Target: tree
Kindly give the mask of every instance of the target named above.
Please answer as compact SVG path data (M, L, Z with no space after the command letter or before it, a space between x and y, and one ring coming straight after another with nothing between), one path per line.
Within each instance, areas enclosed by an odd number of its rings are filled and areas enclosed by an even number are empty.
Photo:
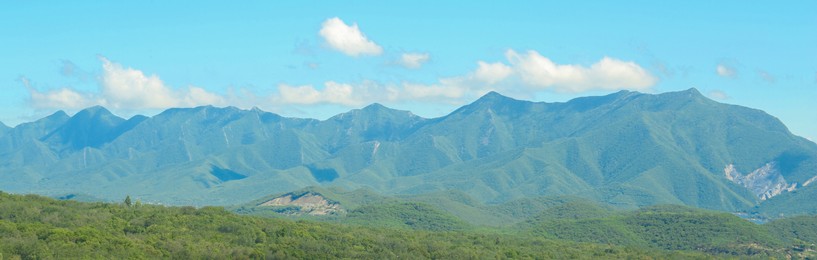
M125 205L129 207L132 205L131 199L129 195L127 195L124 201Z

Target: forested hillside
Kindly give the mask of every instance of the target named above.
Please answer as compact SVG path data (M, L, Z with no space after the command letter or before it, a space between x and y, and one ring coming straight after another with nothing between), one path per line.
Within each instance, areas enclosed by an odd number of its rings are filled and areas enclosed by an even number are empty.
M599 243L583 243L554 238L560 235L540 228L539 222L531 223L535 228L522 228L530 232L507 229L498 230L462 226L460 231L426 231L396 227L386 228L344 224L257 217L237 215L216 207L170 207L142 204L136 200L128 204L88 203L69 201L60 201L33 195L13 195L0 193L0 254L4 258L42 259L83 258L225 258L238 259L261 258L284 259L367 258L371 259L420 258L546 258L550 259L601 258L702 258L732 256L745 257L760 257L813 256L814 236L809 234L795 235L800 227L813 226L814 218L794 219L770 225L775 232L766 232L766 227L748 223L739 225L756 225L752 228L734 232L754 232L743 241L756 243L741 251L714 251L707 248L681 247L666 250L664 245L655 246L649 243L621 243L614 241ZM687 230L689 237L703 236L702 240L711 239L712 234L697 231L722 228L719 221L709 221L707 215L697 216L694 211L689 211L684 223L696 223L696 228L691 229L662 217L652 218L656 213L635 212L635 225L643 228L676 232ZM666 241L666 237L654 237L651 241ZM392 211L399 213L404 206L395 206ZM714 234L715 240L729 234ZM602 222L614 222L618 220L602 218ZM653 232L667 236L677 233Z

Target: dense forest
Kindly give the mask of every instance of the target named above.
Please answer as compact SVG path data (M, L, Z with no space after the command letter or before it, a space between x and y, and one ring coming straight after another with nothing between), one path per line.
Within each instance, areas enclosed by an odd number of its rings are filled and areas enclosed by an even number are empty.
M458 229L450 231L436 231L396 227L366 226L361 225L365 219L356 215L352 224L238 215L217 207L171 207L141 204L137 201L119 204L64 201L33 195L15 195L0 193L0 259L99 258L231 258L238 259L261 258L283 259L294 258L324 259L329 258L556 258L632 258L636 257L659 258L705 258L721 256L760 257L813 256L817 219L809 217L782 220L760 226L748 222L722 227L721 214L706 214L691 210L681 212L662 209L643 210L623 217L617 215L594 218L593 214L571 219L558 220L541 217L515 228L497 229L468 227L456 222ZM733 241L733 236L739 237L738 242L747 242L743 246L727 244L733 246L720 251L694 247L696 242ZM619 237L616 231L633 233L631 241L614 240L608 241L598 240L603 237ZM391 211L399 211L403 208L422 208L422 205L407 204L400 207L390 206ZM565 221L564 226L574 229L552 229L553 221ZM608 230L596 229L589 223L608 223ZM571 232L582 236L595 235L596 239L583 239L573 236ZM580 226L594 228L594 233L575 229ZM421 223L425 217L412 215L412 221ZM685 214L686 219L678 219L667 214ZM374 217L381 220L389 216L381 214ZM654 236L644 241L645 233ZM364 214L371 208L353 213ZM641 227L633 232L632 227Z

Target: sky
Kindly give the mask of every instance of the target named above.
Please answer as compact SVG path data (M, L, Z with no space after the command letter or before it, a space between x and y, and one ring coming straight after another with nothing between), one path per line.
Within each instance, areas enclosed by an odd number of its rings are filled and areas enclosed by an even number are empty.
M209 105L259 109L293 117L324 118L375 102L426 117L440 117L492 90L519 99L560 103L581 96L602 95L622 90L658 93L696 88L712 100L760 109L780 119L795 134L817 141L817 1L385 1L252 1L231 5L220 1L15 1L1 3L0 23L0 121L9 126L32 121L61 109L69 113L100 104L120 116L153 115L167 108Z

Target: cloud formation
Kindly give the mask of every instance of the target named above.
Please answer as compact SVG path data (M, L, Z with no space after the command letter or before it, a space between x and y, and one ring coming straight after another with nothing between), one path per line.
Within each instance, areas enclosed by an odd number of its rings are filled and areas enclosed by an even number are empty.
M427 53L405 53L401 55L401 58L398 63L407 68L414 69L420 68L422 65L430 59L430 55Z
M105 106L109 106L113 108L164 108L178 105L179 101L174 97L174 93L155 75L146 76L142 71L130 68L125 68L119 64L113 63L106 58L101 57L103 73L100 79L102 99L101 102Z
M340 82L329 80L317 85L278 84L276 92L261 96L247 89L229 90L227 94L212 93L195 85L177 89L167 85L156 75L146 74L142 71L113 62L104 57L100 57L102 72L97 77L98 91L84 92L69 88L41 91L31 86L27 79L22 79L30 94L31 107L41 109L79 109L95 105L101 105L118 112L128 114L134 112L159 110L174 107L191 107L205 105L232 105L244 107L257 106L290 109L296 105L306 106L328 104L350 107L358 107L375 102L395 104L408 102L434 104L461 105L490 91L498 91L514 96L520 97L541 91L550 91L574 93L595 90L618 90L622 89L639 90L649 89L658 80L634 62L605 57L590 66L556 63L534 51L519 53L508 49L505 61L493 62L477 61L474 70L461 75L439 78L436 82L428 83L410 82L382 82L367 80L356 82ZM418 54L407 58L410 64L420 65L428 58L428 54Z
M383 51L382 47L370 40L361 32L356 23L354 23L350 26L337 17L333 17L323 22L322 27L319 32L319 34L326 42L330 47L347 55L355 57L362 55L380 55Z
M32 107L40 109L78 109L95 105L99 105L118 110L163 109L173 107L189 107L203 105L221 105L226 103L225 97L209 92L202 88L192 86L182 89L175 89L165 85L157 75L146 75L140 70L124 67L120 64L112 62L104 57L99 57L102 64L102 73L98 78L99 89L97 93L82 92L69 88L41 91L33 87L28 79L22 78L23 83L30 93L30 100Z
M33 87L29 79L22 77L20 79L23 84L30 94L30 98L29 102L31 106L37 109L47 109L51 108L68 109L79 109L94 105L94 102L91 101L86 93L81 93L75 90L68 88L62 88L54 90L50 90L42 92Z
M723 64L718 64L716 68L716 72L719 76L727 78L734 78L737 76L737 72L735 68L731 66Z
M513 50L507 50L506 58L520 78L525 84L536 89L549 89L560 92L576 93L595 90L617 90L621 89L640 90L647 90L656 83L657 79L636 63L605 57L588 67L569 64L557 64L535 51L520 54Z
M474 78L480 81L484 82L488 84L493 84L498 82L510 76L513 72L513 68L507 65L500 62L494 63L487 63L483 61L479 61L477 70L474 73Z
M332 104L348 106L358 106L374 102L419 102L453 104L462 104L489 91L495 90L505 93L528 93L545 90L573 93L596 90L647 90L656 83L657 79L637 64L608 57L603 58L590 66L556 64L533 50L521 54L509 49L506 53L507 63L478 61L476 70L463 75L441 78L436 83L426 84L412 82L390 83L381 83L373 81L365 81L361 83L340 83L332 81L324 82L322 89L308 85L301 86L279 85L279 96L275 100L282 103L307 105L316 104Z

